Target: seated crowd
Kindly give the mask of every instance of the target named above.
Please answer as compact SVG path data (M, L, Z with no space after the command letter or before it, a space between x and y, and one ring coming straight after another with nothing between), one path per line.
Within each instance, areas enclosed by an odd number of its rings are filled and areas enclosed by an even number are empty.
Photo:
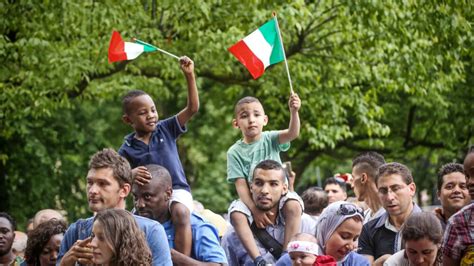
M474 265L474 147L470 147L463 164L449 163L440 167L437 179L437 193L441 206L430 212L424 212L413 200L417 188L410 170L405 165L395 162L386 163L382 155L375 152L365 152L353 158L351 179L331 178L325 182L324 188L310 187L299 197L296 192L289 195L288 174L279 162L272 160L263 160L255 166L249 186L250 199L260 215L269 220L262 225L258 226L253 211L234 202L229 212L239 211L246 218L242 220L250 229L249 237L257 246L250 253L243 238L235 231L237 221L227 222L227 228L222 228L222 222L210 222L195 210L190 212L191 248L189 255L176 250L176 227L172 209L173 185L169 171L160 165L150 164L145 166L150 176L146 183L135 183L129 162L112 149L103 149L92 156L86 177L88 206L95 216L77 220L69 225L60 211L48 209L39 211L32 220L26 235L16 230L16 222L8 213L0 212L0 265L82 265L93 264L118 265L367 265ZM287 237L285 224L296 215L298 232ZM304 211L288 212L284 207L290 200ZM358 204L347 201L347 186L353 189ZM125 202L130 192L133 196L134 209L127 212Z

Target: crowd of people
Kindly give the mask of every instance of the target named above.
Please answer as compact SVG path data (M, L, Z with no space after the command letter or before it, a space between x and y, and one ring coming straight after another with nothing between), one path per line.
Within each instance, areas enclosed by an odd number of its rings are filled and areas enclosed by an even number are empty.
M352 173L328 178L322 188L310 187L300 195L293 188L295 175L281 164L280 152L290 149L290 142L299 136L300 126L299 111L301 102L297 94L291 93L289 100L290 120L287 130L263 131L269 120L258 98L244 97L235 104L233 126L241 131L243 137L230 147L227 154L227 181L234 183L239 198L230 204L228 212L229 221L222 226L221 217L196 208L178 152L176 141L187 129L186 124L199 109L199 97L194 75L194 63L188 57L181 57L180 65L187 82L188 98L185 108L170 118L159 120L153 99L144 91L132 90L123 97L123 121L133 128L118 151L108 148L98 151L91 157L85 180L89 210L95 214L91 217L80 219L68 225L62 213L51 209L39 211L32 220L26 236L17 231L15 220L7 213L0 213L0 265L259 265L474 265L474 153L474 146L469 149L463 164L449 163L440 167L437 186L441 207L426 213L413 200L417 188L409 167L397 162L386 162L384 157L376 152L364 152L353 157ZM126 197L133 195L133 209L126 210ZM349 184L357 198L349 202L347 190Z

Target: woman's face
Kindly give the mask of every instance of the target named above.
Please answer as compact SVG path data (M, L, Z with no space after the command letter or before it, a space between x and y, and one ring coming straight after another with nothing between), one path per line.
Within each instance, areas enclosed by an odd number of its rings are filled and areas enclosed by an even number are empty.
M298 251L294 251L289 253L291 259L294 266L309 266L313 265L316 259L316 256L310 253L302 252Z
M57 234L52 236L43 248L40 255L39 256L39 261L41 266L54 265L56 265L57 258L60 246L60 244L63 238L63 234Z
M436 261L437 254L439 249L438 245L434 243L430 240L426 237L416 240L407 240L405 243L405 250L407 257L410 262L410 265L425 265L429 266L433 265Z
M104 231L103 227L101 223L96 220L93 225L93 229L92 230L93 234L90 246L93 250L93 260L94 264L103 264L108 265L112 259L114 254L111 246L106 240Z
M342 259L350 252L357 248L357 240L361 232L362 228L362 221L359 219L353 218L349 218L339 225L339 226L330 237L325 246L325 254L334 257L338 261Z

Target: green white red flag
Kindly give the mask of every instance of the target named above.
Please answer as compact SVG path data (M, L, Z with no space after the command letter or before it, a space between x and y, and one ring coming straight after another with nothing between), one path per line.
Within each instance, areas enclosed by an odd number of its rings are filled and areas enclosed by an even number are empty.
M126 60L131 60L136 58L144 52L150 52L157 51L157 48L151 45L141 42L131 43L133 42L124 42L119 32L113 31L109 46L108 55L109 63L114 62Z
M278 27L276 19L273 18L246 37L238 42L228 49L248 70L254 79L256 79L262 75L267 67L282 61L285 59L283 47L280 39Z

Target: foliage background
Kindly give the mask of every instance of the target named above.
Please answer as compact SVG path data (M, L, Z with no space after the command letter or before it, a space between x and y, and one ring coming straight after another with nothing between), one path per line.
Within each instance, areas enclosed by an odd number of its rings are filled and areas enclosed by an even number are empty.
M302 122L301 134L287 154L282 154L283 160L291 160L298 176L296 185L300 189L317 183L317 172L322 179L338 172L350 172L351 158L360 151L373 150L383 153L388 161L400 161L413 170L418 189L432 190L435 186L437 168L446 162L461 161L468 146L473 143L474 123L473 5L472 1L302 1L279 1L251 0L241 1L153 0L131 1L24 1L0 2L0 59L0 189L0 210L10 212L22 225L41 208L66 209L70 221L89 215L84 190L88 159L94 152L105 147L118 148L130 129L121 122L120 98L128 89L144 89L154 97L161 117L168 117L178 112L186 103L185 81L175 60L158 53L145 55L131 62L107 64L108 42L113 29L119 30L124 38L134 37L148 41L173 53L187 55L195 61L201 104L200 113L188 124L189 130L179 141L180 154L195 198L216 212L225 212L230 201L235 195L232 185L226 183L226 151L241 135L231 127L233 105L241 97L252 94L262 100L270 120L268 129L282 129L288 126L289 114L287 104L289 88L283 63L273 66L259 80L252 80L246 69L225 50L269 19L273 10L278 14L294 86L303 103L300 113Z

